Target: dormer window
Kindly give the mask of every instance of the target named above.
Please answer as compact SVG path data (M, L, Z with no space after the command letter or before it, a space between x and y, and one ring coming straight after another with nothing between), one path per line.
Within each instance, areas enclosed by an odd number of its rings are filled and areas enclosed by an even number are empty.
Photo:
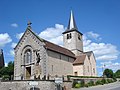
M72 37L71 33L67 34L67 39L71 39Z

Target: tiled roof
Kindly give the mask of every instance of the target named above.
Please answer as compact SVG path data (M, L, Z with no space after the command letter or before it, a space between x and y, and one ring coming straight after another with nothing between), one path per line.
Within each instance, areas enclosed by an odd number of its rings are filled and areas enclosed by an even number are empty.
M76 59L73 63L73 65L77 65L84 64L85 59L86 55L84 53L83 55L77 56L76 55Z
M58 45L52 43L48 41L44 40L45 44L45 47L50 50L63 54L71 57L75 58L75 55L69 50L65 48Z

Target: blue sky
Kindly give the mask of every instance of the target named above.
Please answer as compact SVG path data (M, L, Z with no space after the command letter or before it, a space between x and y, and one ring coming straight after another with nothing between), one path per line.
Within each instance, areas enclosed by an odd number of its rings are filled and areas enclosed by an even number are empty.
M12 60L13 62L14 58L13 48L19 40L20 37L26 29L27 25L27 22L30 20L32 23L32 27L34 32L36 33L41 37L57 44L62 45L62 33L66 28L68 24L68 20L70 15L70 10L72 9L73 11L77 26L80 32L84 33L84 40L83 38L84 44L84 50L86 51L93 50L95 54L97 61L98 76L99 75L101 75L102 71L102 67L105 63L105 68L110 68L114 70L115 71L120 68L120 40L119 42L120 34L119 36L120 30L120 0L0 0L0 46L4 51L5 62L7 63Z

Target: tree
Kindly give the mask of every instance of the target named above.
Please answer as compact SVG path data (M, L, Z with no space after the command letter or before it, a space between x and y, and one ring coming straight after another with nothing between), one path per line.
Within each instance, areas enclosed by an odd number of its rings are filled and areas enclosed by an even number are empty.
M14 74L14 62L10 61L8 64L8 67L4 67L0 69L0 77L5 78L5 77L9 78L10 81L11 79Z
M9 76L13 75L14 73L14 62L10 61L8 64L8 68Z
M114 74L112 70L110 69L105 69L103 73L103 76L106 76L108 78L113 78L114 76Z
M8 67L4 67L0 69L0 72L1 76L6 75L10 74L9 73Z
M116 71L115 74L117 78L120 78L120 69Z

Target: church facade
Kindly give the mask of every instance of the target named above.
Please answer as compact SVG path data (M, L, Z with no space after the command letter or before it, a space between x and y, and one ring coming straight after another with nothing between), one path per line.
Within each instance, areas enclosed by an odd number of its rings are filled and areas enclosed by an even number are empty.
M96 65L96 61L94 55L92 51L88 52L84 52L83 49L82 33L78 31L77 26L76 26L74 17L72 11L71 13L67 30L64 33L63 31L63 35L64 47L59 46L41 38L38 36L32 31L31 24L29 21L28 26L25 32L18 43L14 49L15 54L14 67L14 79L17 80L21 80L40 79L53 79L56 77L66 77L67 75L86 76L96 76L97 74Z

